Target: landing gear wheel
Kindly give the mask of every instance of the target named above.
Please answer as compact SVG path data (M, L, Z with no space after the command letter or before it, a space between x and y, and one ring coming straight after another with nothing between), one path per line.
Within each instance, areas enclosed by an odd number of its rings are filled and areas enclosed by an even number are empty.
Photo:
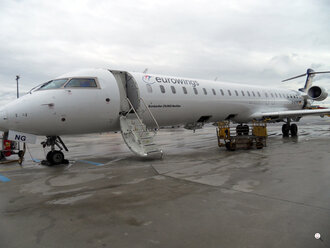
M282 131L283 137L288 137L289 135L290 129L290 125L288 124L283 124L282 127Z
M46 160L50 163L51 163L51 159L53 151L49 151L46 156Z
M48 162L52 165L56 165L64 163L65 159L64 158L64 154L60 151L50 151L49 153L48 151L47 158L46 156Z
M244 133L243 132L244 129L242 125L237 125L236 129L236 133L239 137L240 136Z
M248 125L244 125L243 128L243 134L245 135L249 135L249 126Z
M296 137L298 132L298 128L296 124L291 124L290 127L291 136L294 137Z

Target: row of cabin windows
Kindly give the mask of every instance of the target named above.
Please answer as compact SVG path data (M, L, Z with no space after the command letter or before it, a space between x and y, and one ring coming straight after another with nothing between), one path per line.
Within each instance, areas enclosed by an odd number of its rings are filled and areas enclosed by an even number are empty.
M269 94L273 98L298 98L298 96L296 95L290 95L282 93L270 93L265 92L265 97L269 98ZM261 97L261 95L259 91L253 92L255 91L245 91L245 93L242 89L241 92L240 92L242 96L246 96L247 95L249 97L253 96L254 97ZM153 90L151 85L146 85L147 87L147 91L150 93L152 93L152 89ZM162 85L160 85L160 89L161 93L165 93L165 87ZM176 89L174 86L170 86L171 90L173 94L176 94ZM182 89L184 94L188 94L187 88L183 86ZM198 95L198 89L194 87L193 90L195 95ZM207 95L208 93L206 88L202 88L204 95ZM220 89L220 92L223 97L225 95L225 91L222 89ZM231 90L227 90L229 96L231 96L233 95ZM234 90L235 95L238 96L239 96L239 92L238 90ZM216 93L215 89L212 89L213 96L214 95L216 95Z

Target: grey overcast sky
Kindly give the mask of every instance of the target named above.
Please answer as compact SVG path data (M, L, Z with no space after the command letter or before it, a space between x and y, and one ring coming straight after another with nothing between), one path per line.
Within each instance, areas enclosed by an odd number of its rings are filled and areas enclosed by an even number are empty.
M317 70L330 70L330 1L326 0L216 0L205 1L193 0L168 0L164 1L150 0L78 0L74 1L66 0L49 1L35 0L0 0L0 82L1 86L0 105L16 97L16 88L15 75L20 74L21 91L26 92L35 85L75 69L91 67L96 68L100 67L136 71L142 71L149 67L149 73L208 79L214 79L252 84L275 85L297 89L303 85L304 78L287 83L279 83L282 79L304 73L308 67ZM330 88L330 75L317 76L320 85Z

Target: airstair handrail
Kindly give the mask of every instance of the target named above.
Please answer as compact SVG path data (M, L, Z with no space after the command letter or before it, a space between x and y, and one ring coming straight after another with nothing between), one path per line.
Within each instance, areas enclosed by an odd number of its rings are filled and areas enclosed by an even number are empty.
M130 100L127 98L126 98L128 102L131 107L131 108L128 112L128 113L132 110L133 110L139 121L142 127L143 126L145 125L143 123L136 111ZM146 129L145 131L147 131Z
M161 129L160 128L157 121L156 120L154 116L145 102L143 98L140 98L140 101L141 99L144 105L148 111L150 115L155 123L157 127L157 130Z

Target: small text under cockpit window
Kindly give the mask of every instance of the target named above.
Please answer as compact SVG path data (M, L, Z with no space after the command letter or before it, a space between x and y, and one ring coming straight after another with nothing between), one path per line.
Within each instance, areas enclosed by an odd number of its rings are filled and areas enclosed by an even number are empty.
M97 85L95 79L91 78L72 78L65 86L65 88L78 87L95 87L96 89Z
M65 78L67 79L58 79L50 81L40 87L38 90L55 89L61 88L67 81L69 79Z

